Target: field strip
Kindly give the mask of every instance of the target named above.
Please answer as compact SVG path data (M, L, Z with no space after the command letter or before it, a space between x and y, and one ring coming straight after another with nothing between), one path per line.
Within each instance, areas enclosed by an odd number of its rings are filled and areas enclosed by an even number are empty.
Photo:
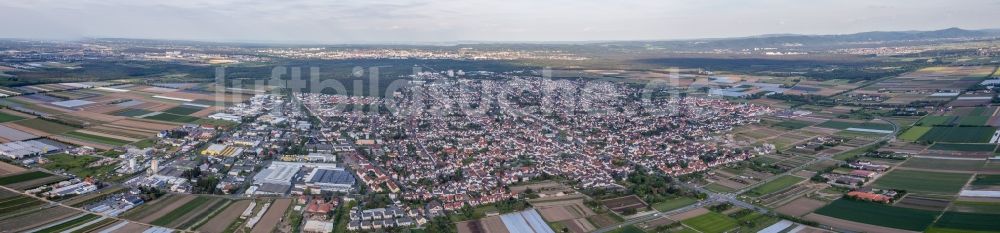
M80 214L73 215L69 217L61 219L57 221L51 222L41 226L36 227L31 230L27 231L28 232L36 232L40 230L49 228L72 220L83 217L89 214L90 213L78 213Z
M100 222L108 218L109 217L105 216L101 215L101 216L89 222L82 224L79 225L69 229L64 230L63 232L74 232L78 230Z
M92 135L110 138L116 139L133 142L138 141L143 139L140 138L133 138L124 136L109 134L101 132L93 131L85 129L82 129L82 130L75 131L77 132Z

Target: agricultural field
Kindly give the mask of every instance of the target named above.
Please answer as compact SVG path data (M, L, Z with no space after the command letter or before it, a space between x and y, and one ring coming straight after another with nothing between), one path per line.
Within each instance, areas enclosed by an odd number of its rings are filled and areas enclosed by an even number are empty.
M920 141L941 142L964 143L987 143L996 131L996 127L934 127L918 139Z
M953 125L952 122L958 117L952 116L926 116L916 123L917 126L923 126L927 127L938 126L949 126Z
M935 143L928 149L937 150L962 151L969 152L991 152L996 150L997 144L977 144L955 143Z
M774 127L776 127L788 130L794 130L806 127L813 125L813 123L805 121L793 120L788 120L780 122L779 122L772 125Z
M924 231L933 221L939 212L904 208L869 202L859 201L844 199L840 199L818 210L814 213L826 216L862 223L893 228L915 231Z
M162 113L146 117L142 119L148 119L162 121L182 123L190 123L198 120L201 118L190 116L173 114L171 113Z
M135 109L128 108L110 113L111 114L116 116L135 117L140 116L151 113L153 112L143 109Z
M641 211L647 208L648 206L644 201L635 195L626 196L617 198L607 199L601 201L607 208L613 211L620 213L624 212L625 210L632 209L637 211Z
M0 219L8 215L15 214L20 211L27 210L31 208L43 205L45 202L35 198L28 196L16 194L12 192L3 191L5 197L0 198ZM10 196L6 196L9 194Z
M932 127L920 126L914 126L903 132L905 133L900 134L898 138L907 141L912 141L910 142L916 141L921 138L921 137L932 129Z
M193 113L197 112L205 108L200 107L197 107L188 105L179 105L179 106L166 110L163 112L179 115L189 115Z
M960 190L971 177L972 174L950 173L919 171L897 169L885 175L875 181L874 186L879 188L896 189L906 190L911 193L918 193L944 195L953 195L959 192ZM921 179L914 179L914 177L921 177Z
M0 123L19 120L26 119L22 117L14 114L12 114L5 112L0 111Z
M29 181L53 176L53 175L45 172L39 171L32 171L28 172L0 177L0 185L5 185L12 184Z
M1000 213L994 213L990 214L978 213L945 212L934 224L928 232L952 232L956 231L963 232L993 232L1000 231Z
M30 119L11 122L18 125L24 127L36 130L50 134L60 134L64 133L78 129L77 127L67 125L39 118Z
M97 215L91 214L86 214L81 216L65 222L36 231L34 232L41 233L51 233L62 232L87 223L102 217Z
M237 201L223 209L220 210L218 214L211 218L206 220L197 230L201 232L214 233L220 233L225 231L227 227L237 219L244 210L248 207L252 200L240 200L242 201Z
M199 218L195 218L204 214L212 213L216 210L221 208L228 204L228 200L204 196L200 196L176 208L168 209L171 211L149 223L154 225L165 226L173 228L179 228L184 229L194 224L193 222L189 224L188 222L191 221L197 222L205 217Z
M978 174L971 183L971 185L984 186L1000 186L1000 175L994 175Z
M923 158L917 157L909 159L901 165L902 167L938 170L963 171L968 172L972 172L980 170L986 162L982 160L945 159Z
M789 175L784 175L776 179L764 184L757 187L747 192L748 195L756 197L757 196L761 196L773 193L779 191L802 181L806 179L800 177Z
M85 133L78 131L74 131L72 132L68 132L63 135L91 142L96 143L115 146L119 146L131 143L132 141L109 137Z
M251 231L251 233L261 233L272 232L277 226L283 216L288 209L291 205L292 201L291 199L276 199L264 214L259 222L255 225Z
M685 225L701 232L708 233L723 233L736 228L738 224L737 220L722 214L714 212L709 212L696 217L684 220L681 222Z
M688 197L676 197L664 201L652 204L652 207L658 211L663 212L672 210L676 209L696 203L697 201L696 199Z

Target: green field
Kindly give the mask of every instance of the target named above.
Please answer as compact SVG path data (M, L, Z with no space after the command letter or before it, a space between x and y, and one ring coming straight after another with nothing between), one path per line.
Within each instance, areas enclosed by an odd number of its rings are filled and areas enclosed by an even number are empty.
M51 134L60 134L71 131L75 130L78 128L71 126L39 118L35 118L31 119L13 122L15 124L45 132Z
M986 125L987 121L989 120L990 116L963 116L959 118L958 125L967 126L979 126Z
M676 209L696 203L697 201L696 199L688 197L676 197L668 200L652 204L652 207L658 211L665 212L663 211L668 211Z
M103 144L117 146L125 145L126 144L131 143L131 141L122 140L120 139L112 138L88 134L74 131L72 132L68 132L63 135L86 141L88 141Z
M0 112L0 123L25 119L22 117L10 114L4 113L5 112Z
M933 226L936 230L940 228L947 229L952 229L978 231L991 232L995 232L1000 231L1000 214L996 213L992 214L974 213L950 212L945 212Z
M981 175L977 175L975 179L970 183L973 185L980 185L987 186L996 185L1000 185L1000 175L995 175L979 174Z
M980 169L985 163L985 161L979 160L965 160L945 159L923 158L914 157L907 160L902 166L910 168L935 169L943 170L966 171L972 172Z
M163 121L183 123L188 123L196 121L201 118L190 116L173 114L171 113L161 113L156 115L145 117L144 119L158 120Z
M88 167L87 165L101 159L91 156L77 156L66 154L53 154L45 157L51 161L41 166L52 171L59 170L63 170L78 177L84 177L105 175L114 173L115 165L108 165L97 167Z
M957 117L953 116L927 116L922 119L916 123L916 125L921 126L927 126L950 125L954 119Z
M639 228L632 225L628 225L626 226L620 228L608 232L611 233L644 233L644 231Z
M988 152L996 150L996 144L974 144L952 143L936 143L930 147L930 149L937 150L965 151L970 152Z
M192 106L181 105L176 107L174 107L166 110L163 112L179 115L188 115L199 111L203 109L204 108Z
M760 196L768 194L779 191L799 182L805 179L804 178L788 175L783 175L783 176L764 184L757 187L749 191L748 194L751 196Z
M881 130L886 130L890 131L894 130L894 127L890 124L875 123L871 122L867 122L865 123L859 124L851 127L858 128L868 129Z
M997 129L993 127L934 127L917 140L921 141L942 142L967 143L987 143Z
M144 109L123 109L112 113L112 115L119 116L134 117L144 115L152 112Z
M719 192L726 193L735 191L736 190L725 186L714 183L712 183L705 186L704 187L704 188L715 192Z
M794 120L787 120L774 124L773 126L785 129L792 130L803 128L812 125L812 123L810 122Z
M19 210L25 209L29 207L44 204L44 202L40 200L28 196L20 195L0 199L0 216L2 216L6 213L10 213Z
M98 219L100 216L92 214L86 214L86 215L76 218L72 220L61 223L47 228L36 231L36 233L48 233L63 232L70 229L89 222Z
M839 121L829 120L818 125L816 126L820 127L836 129L844 129L854 127L859 124L858 123Z
M913 126L900 135L899 136L900 139L908 141L915 141L917 140L932 129L932 127L920 126Z
M706 233L722 233L733 229L737 227L738 222L734 219L722 214L714 212L711 212L689 219L682 221L683 224L699 231Z
M187 203L178 208L173 210L167 214L151 222L151 224L164 226L169 224L188 213L198 208L212 200L214 198L199 196Z
M925 193L953 195L960 191L972 174L948 173L902 170L897 169L885 175L877 180L873 185L879 188L889 188L906 190L912 193Z
M949 210L950 211L955 211L971 213L989 213L993 214L1000 213L1000 203L996 202L986 202L964 201L953 201Z
M857 222L900 229L915 231L921 231L927 228L934 220L939 212L889 206L884 204L846 199L841 198L828 205L818 209L815 213L831 217Z
M48 173L39 171L32 171L30 172L8 176L0 178L0 185L4 185L18 183L26 181L48 177L53 175Z

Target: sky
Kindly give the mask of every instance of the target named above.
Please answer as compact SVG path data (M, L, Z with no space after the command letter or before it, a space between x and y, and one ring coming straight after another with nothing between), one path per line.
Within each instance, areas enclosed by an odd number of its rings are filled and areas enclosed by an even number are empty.
M954 27L969 29L1000 28L1000 0L655 0L383 0L218 0L214 1L174 0L4 0L0 2L0 38L72 39L113 37L119 38L169 39L213 41L340 43L489 41L496 42L593 41L618 40L665 40L732 37L783 33L806 34L842 34L867 31L930 30Z

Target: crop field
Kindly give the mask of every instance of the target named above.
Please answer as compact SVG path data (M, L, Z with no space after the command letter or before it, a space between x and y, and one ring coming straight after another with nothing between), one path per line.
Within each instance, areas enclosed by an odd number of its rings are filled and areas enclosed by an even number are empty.
M979 160L968 160L924 158L914 157L909 159L901 165L904 166L902 167L928 169L960 171L966 171L973 172L979 170L985 163L985 161Z
M964 143L986 143L989 141L996 129L995 127L934 127L918 139L921 141L943 142Z
M103 144L115 146L119 146L127 144L133 141L124 140L116 138L107 137L84 133L77 131L68 132L63 135L83 140Z
M171 209L170 212L162 216L151 222L151 224L155 225L166 226L175 226L180 224L178 220L189 214L194 215L198 214L198 211L195 211L202 207L206 207L212 203L214 203L214 199L209 197L199 196L175 209Z
M653 204L652 207L658 211L667 211L677 209L689 205L693 204L697 202L697 200L692 198L686 197L677 197Z
M183 123L188 123L196 121L201 118L190 116L173 114L171 113L162 113L150 116L149 116L142 119L147 119L163 121Z
M938 212L932 211L894 207L887 205L869 202L851 200L847 199L840 199L818 210L814 213L832 217L862 223L914 231L922 231L928 227L938 214Z
M236 220L239 216L249 205L251 201L249 200L241 200L229 205L213 217L196 229L201 232L216 233L222 233L232 222Z
M760 196L776 192L800 182L804 180L804 178L789 175L785 175L755 188L749 191L748 194L751 196Z
M33 171L24 173L0 177L0 185L5 185L17 183L39 179L49 177L53 175L51 174L40 171Z
M24 210L32 207L39 206L46 203L30 196L19 195L15 195L10 197L0 198L0 217L3 217L9 214L13 214L20 210Z
M1000 213L1000 202L986 202L964 201L953 201L948 211L970 213L980 213L995 214Z
M628 196L603 200L601 202L607 207L611 210L617 212L621 213L627 209L633 209L639 211L647 207L647 204L635 195Z
M899 134L899 139L905 140L908 141L915 141L921 138L921 137L932 129L931 127L921 126L915 126L910 128L900 135Z
M179 106L166 110L163 112L179 115L189 115L205 108L185 105L179 105Z
M0 112L0 123L5 122L20 120L24 119L24 118L19 116L2 112Z
M35 232L38 233L51 233L62 232L73 228L87 223L94 220L98 219L100 216L92 214L87 214L76 218L53 226L43 229Z
M1000 231L1000 214L995 213L991 214L977 213L945 212L933 226L931 232L946 232L954 230L967 231L993 232Z
M804 121L794 120L787 120L774 124L773 126L785 129L792 130L803 128L811 125L814 123Z
M948 126L952 125L952 122L957 118L954 116L926 116L916 123L916 125L921 126L928 126L926 127L935 126Z
M995 175L979 174L981 175L977 175L971 183L971 185L990 186L995 186L1000 185L1000 175Z
M738 222L734 219L722 214L714 212L709 212L702 215L682 221L682 223L701 232L708 233L722 233L733 229L737 227Z
M937 150L965 151L970 152L990 152L996 150L996 144L975 144L953 143L936 143L928 149Z
M15 124L25 127L41 131L46 133L53 134L60 134L71 131L75 130L78 128L71 126L51 121L38 118L12 122Z
M890 188L906 190L912 193L925 193L932 194L953 195L959 192L971 176L970 174L931 172L922 171L902 170L898 169L889 173L878 179L873 185L880 188ZM915 177L920 177L920 179L915 179Z
M819 127L829 128L836 129L845 129L853 127L859 123L840 121L830 120L817 125Z
M144 109L132 109L128 108L130 109L124 109L111 113L112 115L119 116L133 117L140 116L151 113L153 111L149 111Z
M990 118L990 116L963 116L959 118L958 125L965 126L980 126L985 125Z

